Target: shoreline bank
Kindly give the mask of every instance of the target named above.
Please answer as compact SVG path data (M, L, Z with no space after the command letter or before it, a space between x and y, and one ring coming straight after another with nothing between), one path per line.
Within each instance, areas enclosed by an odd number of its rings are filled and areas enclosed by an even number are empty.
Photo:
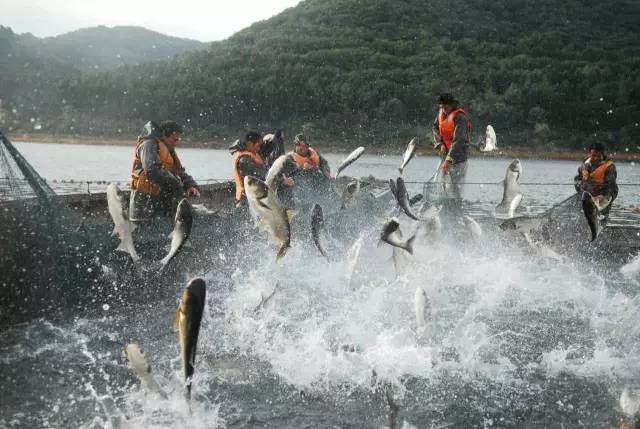
M16 142L38 144L52 144L120 146L135 147L135 138L127 139L116 137L77 136L60 136L23 134L7 135L11 141ZM580 161L586 156L585 152L573 150L555 150L544 152L528 150L524 148L509 147L511 148L498 148L495 152L483 153L473 149L470 150L471 157L508 158L550 160L567 160ZM184 148L207 149L227 150L232 141L201 141L184 139L180 141L179 146ZM384 146L366 146L368 154L381 155L401 155L406 148L406 144L388 144ZM338 144L324 141L315 141L315 145L319 147L321 151L332 153L342 153L347 154L360 145L356 142L351 145ZM613 152L609 155L616 161L640 161L640 151L631 151L627 152ZM435 155L434 151L423 142L422 147L417 147L417 154L422 156ZM291 146L291 142L287 142L287 146Z

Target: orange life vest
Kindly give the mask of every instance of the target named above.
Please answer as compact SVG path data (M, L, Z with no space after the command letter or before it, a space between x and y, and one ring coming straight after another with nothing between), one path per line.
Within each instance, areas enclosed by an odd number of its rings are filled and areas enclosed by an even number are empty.
M144 141L139 141L136 147L132 169L130 185L132 190L150 194L156 196L160 194L161 190L160 186L150 181L147 176L146 172L143 168L139 151ZM163 169L168 170L177 176L182 169L181 163L176 153L172 153L164 142L157 140L154 142L158 145L159 157Z
M294 151L290 152L293 159L300 168L307 169L319 169L320 165L320 157L317 152L313 149L309 147L309 153L307 157L304 157L298 154ZM310 164L312 167L305 167L306 164Z
M452 145L453 141L453 136L455 128L455 119L458 113L463 114L467 119L467 124L469 136L471 135L471 122L469 119L468 114L461 108L453 110L447 116L441 108L438 117L438 122L439 132L446 150L449 151Z
M605 177L606 171L609 166L613 164L613 160L608 160L604 162L590 173L588 181L593 184L602 185L605 183Z
M245 194L244 189L244 176L240 175L238 168L239 159L244 156L249 156L256 164L260 165L264 165L265 163L262 157L258 154L250 151L245 150L243 151L236 151L233 156L233 168L232 172L236 187L236 200L240 201Z

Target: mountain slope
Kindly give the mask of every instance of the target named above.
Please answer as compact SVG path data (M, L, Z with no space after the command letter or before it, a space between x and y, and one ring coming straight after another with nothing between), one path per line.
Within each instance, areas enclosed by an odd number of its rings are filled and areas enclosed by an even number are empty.
M624 0L608 4L593 0L539 1L509 0L307 0L270 19L254 24L223 42L212 43L207 50L190 53L170 61L139 67L128 66L95 76L87 75L60 84L72 115L83 118L84 130L124 129L133 132L147 119L171 117L190 125L191 132L206 136L238 133L247 127L304 129L314 135L334 139L367 139L372 143L418 134L426 137L436 111L435 95L445 90L455 93L470 113L477 131L492 122L503 143L520 146L582 147L595 140L633 149L640 139L640 79L635 71L640 68L640 1Z
M205 49L206 44L198 41L167 36L141 27L123 26L110 27L98 26L75 31L54 37L42 38L37 38L29 34L18 36L18 43L40 57L51 57L84 70L110 69L125 64L139 64L151 61L170 59L175 55L191 50Z

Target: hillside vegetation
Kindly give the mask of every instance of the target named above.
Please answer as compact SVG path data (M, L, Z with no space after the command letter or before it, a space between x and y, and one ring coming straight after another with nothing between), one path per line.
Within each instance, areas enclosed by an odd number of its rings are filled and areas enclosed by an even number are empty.
M137 66L125 66L103 73L69 74L61 79L40 75L44 79L53 79L51 90L43 94L65 103L43 103L35 113L49 132L111 133L135 133L147 119L171 117L188 125L190 134L205 139L239 134L247 128L265 129L284 127L294 132L301 128L319 138L341 141L356 139L378 143L405 138L413 134L427 136L436 111L436 95L443 91L454 92L472 116L477 135L490 122L504 145L545 149L580 148L598 139L623 150L640 146L640 44L640 1L624 0L607 3L593 0L537 1L509 0L307 0L270 19L255 24L224 41L212 43L207 50L188 53L170 60Z

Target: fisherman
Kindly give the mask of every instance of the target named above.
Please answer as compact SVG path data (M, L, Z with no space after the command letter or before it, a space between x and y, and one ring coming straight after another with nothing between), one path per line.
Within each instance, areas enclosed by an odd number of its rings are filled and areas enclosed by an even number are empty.
M244 189L244 176L251 176L264 181L267 171L267 167L264 159L260 153L262 142L262 137L257 131L249 131L246 135L243 141L237 140L229 147L229 151L233 155L232 166L232 172L236 188L235 198L238 207L246 205L246 195Z
M304 200L316 201L318 196L327 196L332 195L331 191L332 187L332 177L328 161L323 157L314 149L310 147L307 137L304 134L300 133L294 137L294 146L293 151L289 152L288 156L291 162L295 167L291 174L295 177L298 184L296 195Z
M439 96L439 111L433 125L435 141L435 147L442 159L439 167L439 171L442 177L448 175L452 185L454 197L458 202L462 200L462 189L460 183L464 181L467 169L467 162L472 128L469 116L463 109L459 107L459 103L454 96L448 93L444 93Z
M606 150L604 144L600 143L594 143L589 146L588 151L589 155L578 169L578 174L574 179L576 192L587 192L591 195L599 210L601 215L605 218L608 216L612 203L616 198L618 194L617 173L615 165L611 159L606 155Z
M168 217L173 216L178 203L184 196L199 197L200 192L194 179L187 174L175 150L177 144L183 133L182 127L174 121L166 120L157 125L154 121L147 122L139 136L133 162L130 185L131 189L129 216L130 220L135 222L146 221L158 217Z

